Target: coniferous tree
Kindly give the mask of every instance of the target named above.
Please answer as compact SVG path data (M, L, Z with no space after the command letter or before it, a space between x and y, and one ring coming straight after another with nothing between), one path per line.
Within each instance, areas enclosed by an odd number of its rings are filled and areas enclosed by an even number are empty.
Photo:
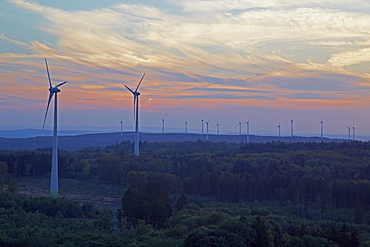
M181 196L180 196L175 205L176 212L180 211L183 207L189 204L189 202L187 198L185 193L183 192L182 192Z
M262 217L258 216L255 219L252 224L252 228L254 229L256 234L256 238L254 242L251 245L251 247L265 247L269 245L268 229L265 221Z

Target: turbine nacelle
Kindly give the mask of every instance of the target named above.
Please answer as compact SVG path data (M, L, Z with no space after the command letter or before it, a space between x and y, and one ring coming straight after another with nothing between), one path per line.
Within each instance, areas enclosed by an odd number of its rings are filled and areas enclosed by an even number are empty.
M60 89L53 87L55 88L49 88L49 91L52 93L57 93L61 91Z
M51 79L47 62L46 58L45 57L45 62L47 73L49 84L49 93L50 91L49 97L45 114L43 125L43 130L44 128L47 116L50 103L54 95L55 94L60 92L61 90L58 88L68 82L66 81L65 81L59 84L54 87L52 85ZM55 103L56 105L56 102Z
M60 86L68 82L66 81L63 82L54 87L50 87L49 89L50 93L58 93L62 90L59 89Z

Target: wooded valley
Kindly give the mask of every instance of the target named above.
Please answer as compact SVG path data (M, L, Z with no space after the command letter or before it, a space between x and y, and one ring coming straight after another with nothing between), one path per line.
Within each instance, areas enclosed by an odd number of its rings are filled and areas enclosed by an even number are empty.
M98 184L113 184L122 188L122 200L121 207L113 210L99 207L91 203L71 201L64 198L34 197L17 194L19 184L25 177L37 180L50 176L51 149L0 151L0 185L2 193L0 200L0 245L6 246L47 246L137 246L344 246L370 246L370 143L357 141L324 143L284 143L280 142L258 143L234 143L197 141L193 142L153 143L141 142L141 156L132 155L132 142L127 142L102 148L86 148L75 152L59 151L59 177L94 182Z

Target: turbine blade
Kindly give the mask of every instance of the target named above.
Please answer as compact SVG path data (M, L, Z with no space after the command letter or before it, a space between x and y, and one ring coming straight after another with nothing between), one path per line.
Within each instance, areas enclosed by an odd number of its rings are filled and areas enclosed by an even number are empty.
M54 87L57 88L62 85L68 82L66 81L65 81L61 83Z
M50 92L47 106L45 115L43 124L43 128L41 129L44 129L45 124L47 115L48 113L49 106L52 98L54 94L53 92Z
M134 93L128 86L124 85L130 92L134 94Z
M138 84L137 88L136 88L135 92L137 92L140 85L145 75L145 73L144 73L141 79Z
M49 71L47 61L45 57L45 61L47 73L48 77L49 83L50 88L52 88L52 84Z

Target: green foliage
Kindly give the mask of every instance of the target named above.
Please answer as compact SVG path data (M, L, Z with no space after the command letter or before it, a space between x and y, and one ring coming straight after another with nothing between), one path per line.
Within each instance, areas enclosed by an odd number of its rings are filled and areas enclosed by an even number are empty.
M177 201L175 205L176 212L177 211L179 211L184 208L184 206L188 205L189 203L189 202L187 198L185 193L183 192Z
M210 229L205 227L201 227L190 233L184 242L184 247L226 247L231 246L229 247L239 246L241 247L246 246L243 241L241 237L233 233L228 232L220 229Z
M13 193L17 193L19 185L18 181L15 179L10 179L10 182L9 180L8 185L7 192L15 194Z
M256 247L261 247L268 246L269 244L268 232L268 228L264 219L259 216L258 215L254 221L253 220L252 226L252 230L253 228L256 234L256 238L254 242L252 242L251 246Z
M0 233L0 246L77 246L80 244L88 242L92 246L121 246L122 241L110 235L110 231L106 226L101 227L95 223L110 215L101 210L98 215L90 215L88 218L81 214L76 214L76 212L82 212L79 203L74 202L63 199L24 197L12 194L5 193L0 195ZM50 210L51 207L56 207L56 210Z
M3 189L6 175L8 171L8 167L7 163L6 163L2 161L0 161L0 192L3 192Z
M172 210L169 199L168 193L164 187L157 183L147 183L137 191L133 189L126 190L122 198L122 206L123 214L127 219L128 225L136 227L138 220L145 220L146 223L150 223L156 228L162 228L164 225L167 218L172 214Z
M366 245L369 240L370 224L370 151L368 142L319 143L251 143L245 144L204 142L203 141L176 143L142 143L140 156L131 155L132 143L126 142L104 148L93 148L60 153L60 177L79 179L118 185L125 188L122 199L122 213L120 233L111 243L105 241L112 226L112 215L101 212L91 203L77 203L62 199L20 197L4 193L0 196L0 218L0 240L3 246L25 246L25 236L30 237L30 243L35 243L42 238L46 238L45 246L102 245L108 243L129 246L181 246L192 243L202 247L206 239L215 246L228 246L225 239L239 246L353 246ZM24 151L0 151L0 183L10 192L16 192L15 182L25 176L33 177L46 176L50 173L50 150ZM29 222L23 226L17 222L22 217ZM38 218L42 225L30 224ZM64 227L74 229L77 233L68 230L64 232ZM48 236L47 228L53 229ZM59 226L52 221L60 221ZM89 235L92 240L85 240Z

